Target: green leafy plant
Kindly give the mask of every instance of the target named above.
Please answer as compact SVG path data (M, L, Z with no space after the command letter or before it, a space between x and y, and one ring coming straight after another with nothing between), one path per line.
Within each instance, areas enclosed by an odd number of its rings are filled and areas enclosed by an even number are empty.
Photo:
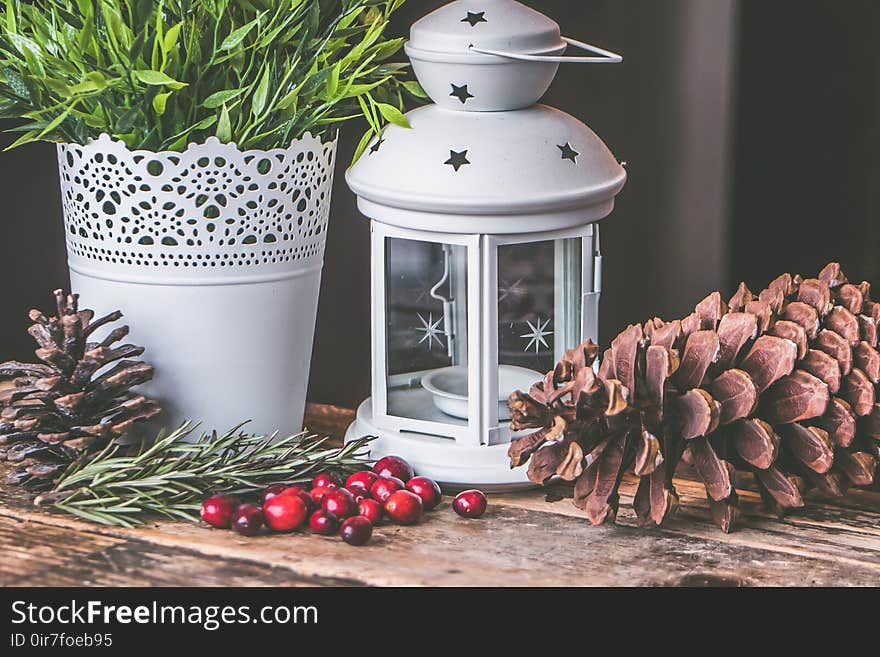
M352 471L367 464L362 453L370 438L353 441L341 448L328 447L325 439L303 433L284 438L244 434L239 426L219 437L216 433L204 433L192 443L190 437L197 427L185 423L175 431L139 448L133 455L126 452L128 448L115 444L95 455L81 458L70 465L57 481L53 491L37 496L35 503L57 509L94 522L132 527L142 523L145 515L158 515L172 519L196 521L201 503L208 494L223 493L234 495L255 494L270 484L279 482L302 483L324 470Z
M405 97L425 97L417 82L405 80L406 66L387 62L400 50L403 40L383 38L390 17L406 0L34 0L0 0L0 117L26 120L12 130L23 133L9 148L35 141L83 143L106 132L131 148L177 151L211 136L249 150L284 147L307 132L327 137L340 122L363 116L370 125L356 153L357 158L386 122L407 126L403 111Z

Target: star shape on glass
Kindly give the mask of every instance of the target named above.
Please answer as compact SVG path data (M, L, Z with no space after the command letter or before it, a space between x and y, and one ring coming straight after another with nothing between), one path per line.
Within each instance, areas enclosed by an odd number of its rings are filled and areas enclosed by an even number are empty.
M370 155L377 153L380 149L385 140L384 138L379 138L373 145L369 150L370 150Z
M468 11L467 16L460 21L468 23L472 26L470 27L476 27L480 23L486 23L488 22L485 16L486 12L472 12Z
M527 352L534 346L536 355L541 347L550 348L545 338L553 334L553 331L546 330L551 321L549 318L543 324L539 316L534 324L527 320L530 331L531 332L520 336L522 338L529 338L529 342L524 351Z
M474 95L469 92L467 84L460 86L452 84L452 93L449 95L459 99L462 104L466 104L468 100L475 97Z
M433 342L435 339L441 348L443 344L439 336L443 334L443 330L438 327L443 321L442 317L435 322L432 313L429 313L429 317L427 320L418 312L418 317L423 326L414 328L419 332L423 332L424 336L419 340L418 345L427 341L429 350L432 349Z
M563 145L559 145L557 146L562 153L562 160L569 160L576 164L579 153L571 147L570 143L567 142Z
M499 288L499 303L504 301L509 297L515 298L520 296L524 293L521 287L520 287L524 280L524 278L520 278L512 284L508 284L505 280L502 279Z
M458 172L462 166L469 165L472 163L467 158L468 149L461 152L457 152L453 150L450 150L450 158L444 164L453 166L456 172Z

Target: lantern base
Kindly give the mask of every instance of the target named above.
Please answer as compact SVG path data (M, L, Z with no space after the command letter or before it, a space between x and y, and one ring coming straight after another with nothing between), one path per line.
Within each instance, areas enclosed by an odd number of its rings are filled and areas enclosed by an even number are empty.
M486 490L506 491L536 487L528 480L526 467L511 469L507 455L508 444L489 446L463 446L448 438L380 429L374 424L371 399L367 399L359 406L355 422L348 429L345 439L346 443L365 436L377 436L370 444L370 457L376 459L392 454L403 457L411 464L417 474L433 479L446 488L457 489L478 486Z

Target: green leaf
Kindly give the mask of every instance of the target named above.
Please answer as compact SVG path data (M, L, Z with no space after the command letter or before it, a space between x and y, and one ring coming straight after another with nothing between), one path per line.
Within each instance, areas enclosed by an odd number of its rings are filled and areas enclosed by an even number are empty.
M304 23L307 36L308 35L314 35L318 30L320 19L320 2L310 2L307 11L306 17Z
M258 17L231 32L223 41L220 46L220 50L231 50L237 47L247 36L250 32L259 22L261 16Z
M126 110L120 117L116 123L115 127L115 131L120 134L124 134L130 132L134 126L140 115L141 111L139 105Z
M128 58L132 61L136 61L141 51L146 40L146 30L139 32L128 51Z
M336 95L339 88L340 75L342 66L341 62L339 62L332 67L330 74L327 79L325 90L325 98L329 100L335 98Z
M243 89L234 89L218 91L209 96L203 101L202 106L209 109L216 109L229 101L241 95L246 90L242 88Z
M128 27L125 23L118 8L114 3L104 1L100 3L100 8L104 19L109 29L108 35L114 43L117 48L127 50L129 46L130 31Z
M276 108L279 110L287 110L291 108L295 109L298 103L299 90L293 90L287 94L277 103Z
M230 141L232 132L230 117L226 104L223 104L219 119L218 121L215 135L221 142L226 143Z
M405 128L411 128L410 124L408 120L399 109L386 103L376 103L379 110L384 119L395 125Z
M7 67L3 69L3 74L10 90L17 95L27 100L31 99L30 91L23 77L13 67Z
M384 60L397 54L403 46L405 39L399 38L378 44L372 48L371 54L375 54L378 60Z
M214 115L201 120L186 130L186 132L193 132L206 129L214 125L217 121L218 116Z
M17 139L3 150L8 151L13 149L24 144L30 143L36 141L40 140L40 132L35 130L27 133L23 135Z
M359 104L363 115L367 121L374 133L380 132L381 128L375 117L370 105L368 105L368 100L371 104L373 102L368 94L359 96L357 98Z
M40 139L53 131L69 116L71 112L76 106L76 101L74 101L60 114L49 122L49 123L40 133L37 138Z
M28 132L34 130L40 131L48 125L48 121L35 121L5 129L4 132L11 133Z
M267 65L264 69L263 74L255 91L252 102L252 110L254 115L258 117L261 116L267 100L269 83L269 66Z
M368 130L362 137L356 149L353 157L351 163L353 165L358 161L365 151L371 140L375 134L372 130Z
M68 24L75 28L75 29L79 29L83 27L83 22L80 17L70 12L60 8L55 7L57 8L54 9L60 17Z
M13 33L17 31L16 23L15 10L15 3L9 0L6 0L6 25L8 32Z
M218 119L217 115L213 115L203 119L196 123L187 127L179 132L161 144L160 149L166 149L178 151L186 147L188 141L193 134L202 130L206 130L214 125Z
M165 34L162 41L162 49L163 55L166 55L173 50L177 43L182 26L182 22L179 22L168 30Z
M167 86L173 89L181 89L188 84L175 80L163 72L151 70L136 70L131 72L138 80L145 84L153 86Z
M416 98L421 99L428 99L428 94L424 90L420 83L416 81L406 81L402 85L410 94Z
M165 113L167 101L173 92L172 90L168 92L160 93L155 95L152 101L152 105L154 110L158 116L162 116Z
M355 98L370 92L388 81L387 80L381 79L369 84L352 84L345 89L343 95L344 98Z
M87 80L74 85L68 88L69 93L73 95L86 94L96 92L101 90L107 85L102 85L95 81L91 80Z

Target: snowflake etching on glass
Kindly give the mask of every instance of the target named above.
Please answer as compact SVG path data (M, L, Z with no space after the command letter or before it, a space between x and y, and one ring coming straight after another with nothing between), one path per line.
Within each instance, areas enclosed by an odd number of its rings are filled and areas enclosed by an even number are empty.
M525 281L525 277L521 277L513 283L509 284L503 278L499 283L499 303L503 302L508 299L515 300L525 294L522 285Z
M418 345L427 341L428 350L432 350L433 346L433 341L436 340L441 349L444 345L439 336L445 336L444 330L438 326L444 321L442 317L435 321L433 319L433 313L429 313L427 321L420 312L417 314L422 326L414 328L418 332L424 333L423 337L419 340Z
M539 316L534 324L531 321L525 320L531 332L522 335L519 337L528 339L529 341L524 351L529 352L533 346L536 354L540 353L541 347L549 349L549 345L545 338L553 335L553 331L546 330L552 320L548 319L543 322Z

